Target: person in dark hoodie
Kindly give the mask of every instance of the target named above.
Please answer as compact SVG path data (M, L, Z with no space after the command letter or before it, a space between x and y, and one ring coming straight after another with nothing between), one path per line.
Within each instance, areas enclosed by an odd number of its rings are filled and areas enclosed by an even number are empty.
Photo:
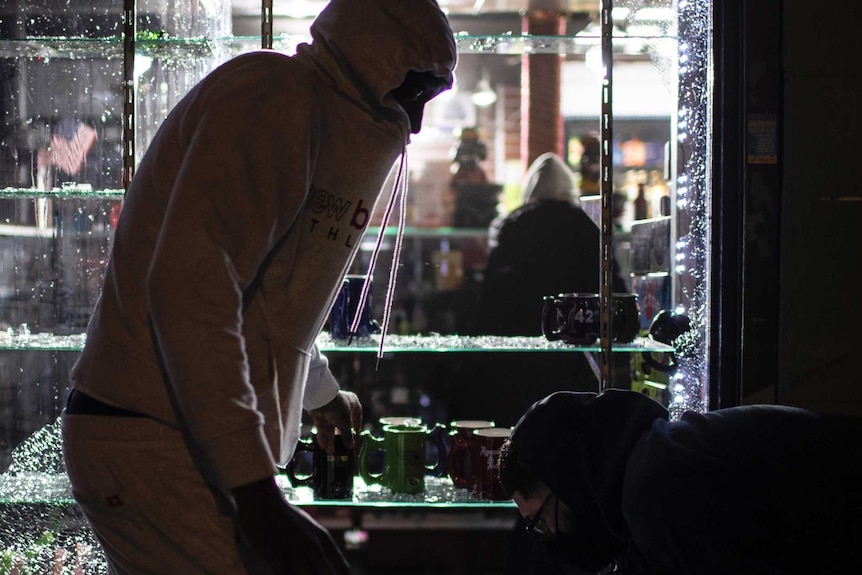
M862 417L816 414L802 409L771 405L745 406L703 413L685 412L678 421L669 421L666 409L640 393L613 389L600 393L556 392L534 404L519 421L500 456L500 479L526 520L526 528L542 540L552 558L589 573L614 572L633 574L792 574L835 572L857 573L862 569L862 556L854 550L862 534L862 460L857 456L862 446Z
M350 445L361 424L361 406L355 394L340 389L315 343L390 171L401 156L396 192L406 186L406 149L411 135L420 131L424 104L453 85L457 49L449 23L435 0L331 0L311 25L312 43L301 45L293 57L265 50L236 57L210 73L175 106L151 143L131 183L117 227L102 293L89 325L85 347L72 372L73 387L62 419L65 463L75 497L103 547L111 573L208 574L284 573L345 574L349 567L328 532L300 509L288 504L275 481L278 466L289 462L299 436L303 408L318 429L318 442L329 448L338 429Z
M488 258L481 285L476 325L478 334L506 336L542 336L542 313L545 297L562 293L599 293L601 269L599 228L580 206L573 172L558 154L547 152L538 156L530 165L523 177L521 206L495 219L489 227ZM478 396L488 418L513 423L528 406L559 386L560 381L576 382L583 391L597 389L596 375L585 355L580 353L501 354L480 358L467 354L460 361L460 372L473 382L472 389L461 392ZM631 381L629 359L625 354L615 354L614 387L627 387ZM625 284L619 273L613 273L613 292L625 292ZM506 388L507 394L494 393L488 390ZM532 385L521 385L527 379Z
M600 273L600 229L579 206L573 172L557 154L545 153L534 160L525 174L522 196L522 205L507 215L494 219L489 230L489 251L481 291L480 332L484 334L532 336L541 336L541 314L545 296L563 293L598 293ZM626 292L626 285L616 269L612 279L613 292Z

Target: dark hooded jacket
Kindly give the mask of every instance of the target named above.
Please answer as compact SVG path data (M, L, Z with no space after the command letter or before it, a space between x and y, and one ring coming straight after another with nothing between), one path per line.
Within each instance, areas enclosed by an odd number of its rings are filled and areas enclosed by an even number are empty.
M862 558L852 550L862 535L862 460L857 456L862 446L862 418L819 415L804 410L780 406L749 406L704 413L686 412L679 421L669 421L665 409L641 394L613 389L601 394L560 392L534 404L517 425L512 436L522 462L535 473L574 511L574 529L565 542L580 549L565 555L583 568L597 570L596 562L614 559L622 572L660 574L775 574L831 572L839 566L853 566L848 572L862 572Z

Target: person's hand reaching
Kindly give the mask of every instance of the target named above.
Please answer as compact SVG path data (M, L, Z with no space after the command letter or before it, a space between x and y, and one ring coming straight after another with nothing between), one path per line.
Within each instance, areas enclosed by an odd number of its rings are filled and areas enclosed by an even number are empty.
M317 441L320 447L324 449L330 454L334 452L334 437L336 428L340 432L347 447L352 449L355 445L355 434L359 432L362 424L362 407L355 393L341 390L335 398L322 407L308 411L317 430Z

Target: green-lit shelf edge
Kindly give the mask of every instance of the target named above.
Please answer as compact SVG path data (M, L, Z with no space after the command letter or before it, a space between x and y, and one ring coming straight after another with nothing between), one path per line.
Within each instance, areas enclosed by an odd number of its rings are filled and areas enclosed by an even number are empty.
M285 475L277 475L277 482L288 501L294 505L327 507L390 508L418 508L473 509L514 507L512 500L496 501L483 500L466 489L455 489L448 477L427 477L425 492L414 495L392 494L388 489L378 486L367 486L359 476L354 479L354 493L352 499L315 500L311 487L292 487ZM77 504L71 494L71 486L66 474L27 473L18 475L0 474L0 505L44 505L65 506Z
M120 200L124 197L125 191L121 189L112 189L94 190L87 186L78 185L59 188L54 188L47 190L32 188L14 188L12 187L0 188L0 199L17 199L66 198L104 200L102 199Z
M124 51L124 42L121 36L98 38L74 37L30 37L18 39L0 39L0 57L7 58L52 59L113 59L122 60ZM186 38L154 39L136 40L135 45L138 54L159 58L172 59L179 56L191 59L198 57L207 57L213 54L218 46L226 46L231 39L212 39L200 37Z
M383 353L397 353L488 352L601 352L600 343L588 346L576 346L557 341L549 341L542 337L500 336L420 335L404 335L392 334L385 337ZM35 351L79 351L83 349L85 334L62 335L50 333L35 333L27 335L0 333L0 350ZM325 332L318 337L318 345L322 352L352 352L377 353L379 346L379 335L356 339L350 342L346 340L334 340ZM634 342L613 344L612 350L616 352L637 352L642 351L673 352L673 347L640 336Z
M430 227L422 227L408 226L402 229L404 237L421 238L439 238L444 239L467 238L485 238L488 234L488 229L484 228ZM375 238L379 235L380 227L369 227L364 235L364 239ZM387 226L384 232L384 236L396 236L398 232L398 228L394 226Z
M532 35L509 33L490 35L473 35L459 32L456 36L458 53L511 55L528 54L584 54L587 49L600 41L600 35L556 36ZM76 59L122 59L124 46L122 36L100 38L70 37L32 37L17 39L0 39L0 58ZM175 60L178 65L183 65L183 61L190 63L197 57L207 57L219 52L238 53L259 49L262 45L260 36L232 36L213 38L196 37L184 38L138 39L135 43L136 53L156 58ZM309 35L280 35L273 38L273 50L293 53L297 45L311 40ZM648 43L676 40L676 34L645 36L618 35L614 38L621 41L640 40Z

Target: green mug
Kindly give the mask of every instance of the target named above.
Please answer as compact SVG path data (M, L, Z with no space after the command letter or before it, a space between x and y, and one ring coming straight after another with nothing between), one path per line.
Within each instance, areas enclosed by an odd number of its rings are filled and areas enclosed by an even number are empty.
M424 476L436 466L426 466L426 442L430 432L425 425L400 424L384 426L382 438L375 437L368 429L360 433L361 445L359 455L359 474L368 485L380 484L390 489L393 493L416 494L424 492L425 486ZM375 451L382 451L384 455L384 463L382 472L376 474L368 470L368 457Z

